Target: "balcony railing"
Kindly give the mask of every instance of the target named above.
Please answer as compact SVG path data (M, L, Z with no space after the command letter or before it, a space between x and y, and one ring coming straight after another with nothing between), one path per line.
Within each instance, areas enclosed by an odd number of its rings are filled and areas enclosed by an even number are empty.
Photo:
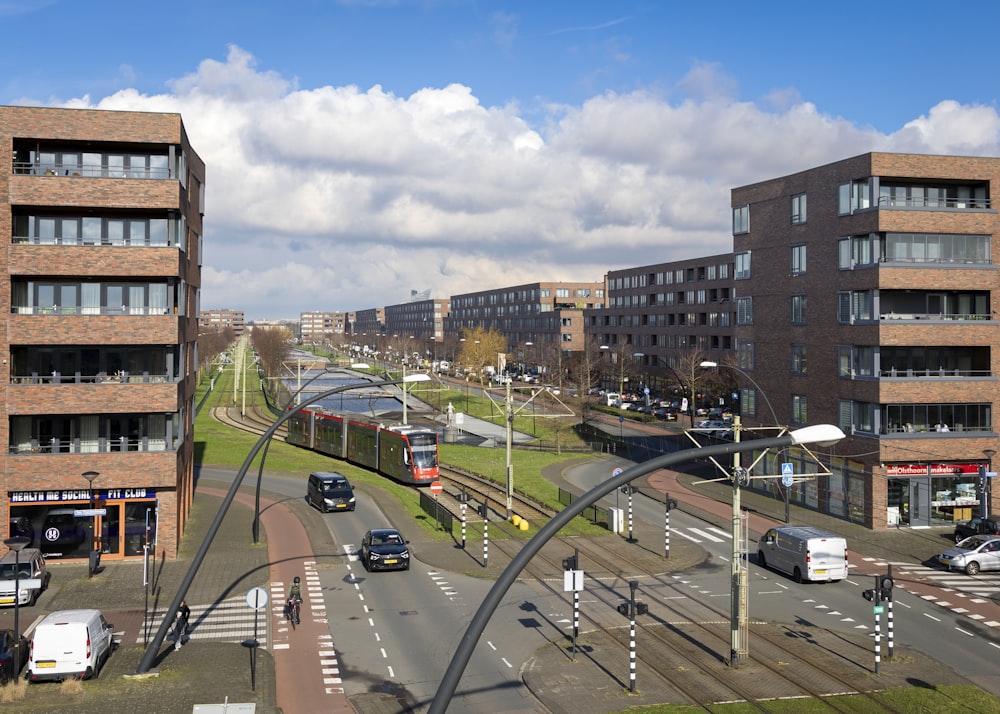
M171 380L167 374L131 373L122 371L115 373L102 372L94 374L62 374L55 372L48 375L43 375L35 373L28 375L11 375L11 384L18 385L63 384L163 384Z
M993 315L986 313L915 313L890 312L880 314L880 320L900 320L904 321L921 320L950 321L968 321L989 320L993 319Z
M9 445L9 453L19 455L62 454L120 453L127 452L153 452L174 451L173 445L168 445L167 440L144 437L122 437L113 438L102 437L95 440L67 439L32 439L27 442Z
M880 196L878 202L878 208L927 209L973 210L991 210L991 199L985 198L934 198L928 197L904 199L890 196Z
M879 374L879 378L900 379L937 378L984 378L992 376L991 370L955 369L940 368L928 369L901 369L891 368L882 370Z
M112 167L99 164L82 164L70 166L41 164L26 162L13 162L13 173L19 175L80 177L99 178L120 178L165 180L171 178L169 169L165 167L150 168Z
M177 308L142 306L119 307L97 306L92 307L58 306L43 307L39 306L12 306L11 310L12 314L29 315L66 315L75 314L98 315L164 315L177 313Z

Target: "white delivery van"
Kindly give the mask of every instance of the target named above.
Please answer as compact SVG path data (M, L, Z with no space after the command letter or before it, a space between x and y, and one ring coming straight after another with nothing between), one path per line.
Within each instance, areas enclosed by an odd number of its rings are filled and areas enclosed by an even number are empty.
M848 567L846 538L811 526L782 526L769 529L758 542L758 565L790 574L796 582L827 582L843 580L847 575Z
M62 680L72 678L88 679L97 676L110 655L113 647L113 627L107 621L101 611L93 609L78 609L53 612L47 616L35 627L30 644L28 664L28 677L29 681Z

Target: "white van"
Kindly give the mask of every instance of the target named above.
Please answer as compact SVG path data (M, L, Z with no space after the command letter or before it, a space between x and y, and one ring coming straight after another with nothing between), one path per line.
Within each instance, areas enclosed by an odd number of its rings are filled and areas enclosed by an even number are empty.
M113 647L113 626L108 623L101 611L92 609L55 611L47 616L35 627L30 646L28 664L28 677L29 681L61 680L72 678L88 679L97 676L110 655Z
M845 579L848 571L847 546L845 538L811 526L783 526L770 529L758 542L758 565L790 574L796 582L830 582Z

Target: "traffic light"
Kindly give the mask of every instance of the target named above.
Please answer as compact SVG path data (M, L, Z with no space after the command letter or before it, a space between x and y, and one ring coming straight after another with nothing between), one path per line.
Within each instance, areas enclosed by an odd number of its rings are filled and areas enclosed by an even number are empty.
M636 601L636 615L644 615L648 613L648 608L647 604L641 601Z
M892 600L893 579L890 575L884 575L879 578L880 599L887 601Z
M630 603L627 601L621 601L617 607L618 612L624 616L629 617L630 615Z
M875 589L870 589L863 591L862 595L867 601L877 602L878 600Z
M668 511L676 509L679 506L676 500L671 498L666 501L666 510Z
M571 571L577 569L577 555L573 555L563 559L562 564L565 571Z

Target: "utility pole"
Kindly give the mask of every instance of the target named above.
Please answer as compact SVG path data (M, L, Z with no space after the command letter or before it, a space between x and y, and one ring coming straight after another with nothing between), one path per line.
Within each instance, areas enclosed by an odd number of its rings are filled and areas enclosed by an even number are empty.
M505 378L506 388L506 397L505 401L506 411L506 517L508 521L512 516L513 465L512 464L512 441L514 416L511 383L511 379L509 375Z

